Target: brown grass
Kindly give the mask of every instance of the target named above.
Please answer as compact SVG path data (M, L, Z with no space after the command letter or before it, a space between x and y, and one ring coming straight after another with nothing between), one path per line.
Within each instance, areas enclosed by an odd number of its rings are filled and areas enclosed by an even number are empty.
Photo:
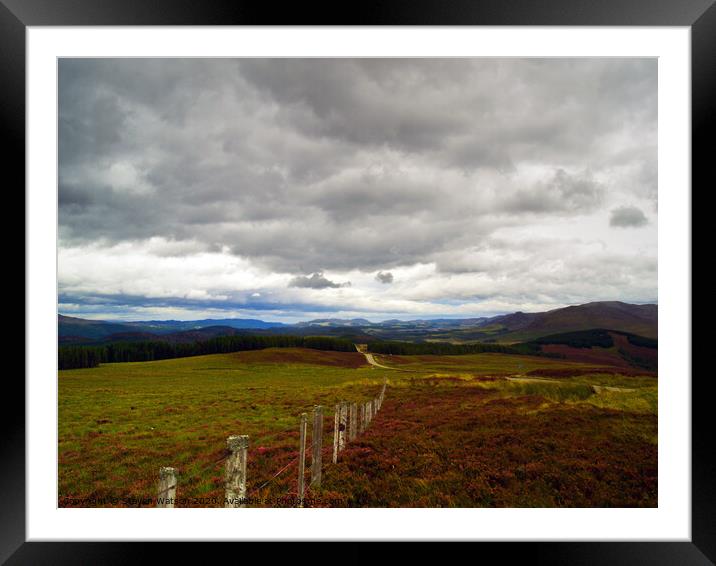
M656 431L656 416L634 414L583 404L552 403L539 395L502 398L485 389L465 386L440 389L416 384L409 388L392 389L370 429L344 452L338 465L326 473L325 491L348 494L348 506L367 507L651 507L657 506L657 446L647 438Z
M349 368L355 369L367 365L365 357L357 352L346 352L324 351L300 348L289 348L283 349L274 348L270 349L239 352L231 355L240 363L294 364L316 365Z

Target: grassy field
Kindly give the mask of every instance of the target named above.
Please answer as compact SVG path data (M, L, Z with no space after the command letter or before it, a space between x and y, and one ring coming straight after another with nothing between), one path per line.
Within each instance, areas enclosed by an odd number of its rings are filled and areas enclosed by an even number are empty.
M369 429L341 453L338 464L324 467L323 487L309 492L316 505L376 507L451 506L657 506L657 379L652 376L632 376L588 371L590 366L543 358L497 354L462 356L378 356L379 362L409 372L368 367L362 354L290 349L275 349L150 362L110 364L91 369L61 371L59 375L59 506L153 506L160 466L178 468L179 506L222 506L225 437L249 434L248 492L251 497L272 498L295 494L298 439L298 414L324 404L324 462L330 462L334 404L341 400L364 402L376 395L387 378L386 401ZM505 377L523 377L532 370L570 370L555 380L507 381ZM595 392L594 385L620 388ZM277 471L288 465L286 472L269 482Z

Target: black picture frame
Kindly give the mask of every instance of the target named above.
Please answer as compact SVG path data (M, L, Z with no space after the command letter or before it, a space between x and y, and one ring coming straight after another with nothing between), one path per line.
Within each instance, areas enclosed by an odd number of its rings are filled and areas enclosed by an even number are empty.
M702 190L716 186L710 146L706 140L716 125L716 7L713 0L526 0L496 0L488 2L465 0L365 1L348 6L337 3L287 3L282 6L241 0L152 0L0 0L0 119L6 192L19 192L13 187L25 186L25 35L27 26L124 25L452 25L669 26L691 27L692 85L692 186L703 186ZM716 561L716 469L710 419L709 379L692 380L692 538L690 542L613 542L485 543L478 549L481 557L499 553L500 564L524 559L533 562L577 564L708 564ZM25 542L25 437L24 382L5 376L0 445L0 562L11 564L113 564L154 561L156 556L167 552L163 545L147 543ZM202 553L207 561L214 552L234 552L225 545L202 545ZM373 556L373 550L359 548L354 556Z

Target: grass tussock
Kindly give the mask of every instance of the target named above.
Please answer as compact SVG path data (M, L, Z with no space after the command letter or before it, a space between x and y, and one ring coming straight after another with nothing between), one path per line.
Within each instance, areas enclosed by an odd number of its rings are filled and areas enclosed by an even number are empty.
M656 415L658 410L658 390L653 386L652 388L646 388L635 391L603 391L589 399L589 403L595 406L633 413Z
M508 382L506 389L507 394L519 396L524 395L528 395L541 396L553 402L582 401L595 395L593 389L588 385L580 383L558 383L546 382L542 383L536 382Z

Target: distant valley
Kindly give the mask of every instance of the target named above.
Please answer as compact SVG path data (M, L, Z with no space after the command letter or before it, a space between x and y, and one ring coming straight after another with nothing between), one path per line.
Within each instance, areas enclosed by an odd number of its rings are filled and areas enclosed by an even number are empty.
M397 340L411 342L448 342L458 344L483 343L520 343L559 333L596 329L607 329L656 339L658 332L658 307L654 304L637 305L614 301L610 302L595 302L537 313L517 312L500 316L462 319L392 320L374 322L364 319L320 319L290 324L252 319L207 319L191 321L150 321L118 322L81 319L60 314L58 320L59 344L93 344L118 341L138 341L157 340L180 343L241 334L276 335L321 335L347 338L355 341L384 340Z

